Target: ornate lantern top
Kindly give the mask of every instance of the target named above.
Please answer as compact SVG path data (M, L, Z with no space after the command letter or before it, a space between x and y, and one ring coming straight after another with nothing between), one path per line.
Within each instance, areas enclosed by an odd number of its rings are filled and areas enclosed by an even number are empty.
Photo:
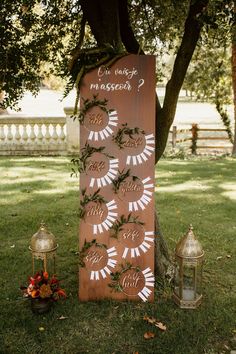
M47 253L52 252L56 250L58 246L56 242L55 236L50 232L47 229L45 224L41 223L39 230L32 236L29 248L32 252L37 253Z
M190 225L187 234L177 243L175 251L175 255L178 257L188 259L198 258L202 258L204 254L204 252L201 245L194 235L192 225Z

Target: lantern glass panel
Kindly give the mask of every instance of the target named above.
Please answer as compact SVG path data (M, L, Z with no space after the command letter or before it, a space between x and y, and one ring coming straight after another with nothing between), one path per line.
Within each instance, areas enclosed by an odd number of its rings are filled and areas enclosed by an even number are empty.
M201 295L202 293L202 274L203 268L203 264L202 262L198 264L196 268L196 291L197 297Z
M44 262L43 258L35 258L33 255L33 273L38 272L36 271L41 271L41 270L45 271Z
M182 267L178 264L176 264L175 277L175 281L174 279L175 285L174 291L176 295L180 298L181 294L181 285L180 276L181 278L180 267Z
M185 265L183 271L183 291L182 296L183 300L190 301L195 299L195 294L196 286L195 288L196 280L195 276L196 270L197 269L193 266L191 266Z
M40 254L42 255L36 254L36 256L33 252L32 256L33 268L33 273L34 273L41 270L46 271L51 275L56 273L55 254L56 253L49 254L51 253Z

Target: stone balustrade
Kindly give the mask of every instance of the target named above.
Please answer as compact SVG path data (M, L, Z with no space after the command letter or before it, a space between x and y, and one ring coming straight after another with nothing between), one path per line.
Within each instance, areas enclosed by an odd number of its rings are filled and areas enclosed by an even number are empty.
M72 111L70 108L65 109L66 116L62 117L32 117L0 115L0 155L65 155L69 153L77 153L79 150L79 124L70 118Z

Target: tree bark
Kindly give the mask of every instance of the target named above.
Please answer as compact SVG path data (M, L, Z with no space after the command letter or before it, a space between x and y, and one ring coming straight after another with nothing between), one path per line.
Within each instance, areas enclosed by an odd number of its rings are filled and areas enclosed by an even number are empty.
M92 32L96 40L99 47L103 47L109 44L116 48L121 49L122 45L121 37L120 33L119 12L119 5L118 7L119 0L80 0L81 8L82 6L83 13L88 22Z
M202 25L199 19L209 0L190 0L190 6L185 25L184 33L181 44L176 57L172 74L167 86L163 106L162 108L156 95L156 162L160 159L165 149L170 128L175 116L177 102L179 94L186 72L199 38ZM140 54L144 54L139 45L135 37L130 23L128 11L128 0L81 0L80 3L85 17L90 26L99 47L103 47L108 44L121 48L121 43L129 53ZM163 279L171 263L167 246L161 232L157 212L155 218L155 273Z
M167 245L164 238L160 227L158 215L157 211L155 211L155 274L161 278L164 279L169 267L170 267L171 263L171 261Z
M181 88L190 62L198 41L203 23L199 20L200 16L204 11L208 4L208 0L198 0L191 3L187 18L185 22L185 26L183 38L175 60L171 78L167 84L163 107L158 113L156 129L156 138L157 142L156 147L156 161L158 161L162 155L165 149L168 137L169 131L174 119L179 93Z
M144 53L134 35L130 22L128 10L128 1L126 0L120 0L119 3L119 8L120 28L121 38L124 45L128 53L139 54L144 54Z
M233 93L234 113L234 137L232 153L233 156L236 156L236 24L234 23L232 27L232 55L231 59L232 71L232 79ZM236 15L236 1L234 1L234 12Z

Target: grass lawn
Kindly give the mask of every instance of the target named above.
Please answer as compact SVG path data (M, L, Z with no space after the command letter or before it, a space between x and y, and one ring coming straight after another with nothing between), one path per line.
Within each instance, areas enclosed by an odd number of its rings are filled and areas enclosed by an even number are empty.
M0 266L0 354L16 353L47 354L76 353L165 354L202 354L229 353L236 348L236 190L236 161L230 158L177 160L162 160L157 167L156 176L156 201L162 229L172 254L177 240L186 233L190 222L194 227L195 233L201 242L206 253L203 284L204 301L197 310L181 310L172 301L170 288L163 289L157 285L155 302L151 304L107 301L98 302L80 303L77 298L77 268L78 190L78 179L70 177L70 158L60 157L22 158L0 158ZM33 315L28 300L22 298L19 287L31 273L31 256L28 248L31 237L38 229L41 219L55 235L59 244L57 261L58 267L58 274L68 294L68 300L55 304L51 312L45 315ZM167 326L167 330L162 332L142 319L144 315L153 316ZM149 331L154 332L155 339L144 340L144 333ZM61 315L67 318L60 320Z

